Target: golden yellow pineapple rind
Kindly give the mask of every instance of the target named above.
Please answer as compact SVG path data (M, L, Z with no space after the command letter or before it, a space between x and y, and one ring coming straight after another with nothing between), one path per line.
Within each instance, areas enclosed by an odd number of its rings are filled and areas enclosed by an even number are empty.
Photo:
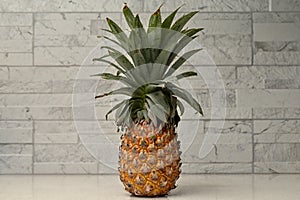
M177 139L177 135L173 126L165 127L160 130L147 122L146 121L135 124L131 129L129 129L122 135L119 158L119 166L120 178L124 185L127 191L137 196L157 196L166 195L171 190L175 188L175 184L180 174L180 156L181 152L179 151L180 145Z

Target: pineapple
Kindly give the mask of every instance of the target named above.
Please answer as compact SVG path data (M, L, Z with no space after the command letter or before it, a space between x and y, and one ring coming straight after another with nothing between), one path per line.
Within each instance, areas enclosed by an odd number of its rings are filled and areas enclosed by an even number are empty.
M116 105L106 114L106 118L115 110L115 119L118 130L122 130L121 143L119 150L119 168L120 178L124 185L126 190L136 196L160 196L165 195L171 190L175 188L175 184L180 174L180 145L175 130L184 111L184 107L181 100L185 101L203 116L202 108L189 92L178 86L177 81L181 79L198 75L193 70L174 75L175 71L183 65L185 61L202 49L191 50L179 56L181 50L197 37L202 28L184 28L186 24L197 12L191 12L180 17L175 22L174 18L180 7L174 11L162 21L160 8L150 16L148 28L144 27L138 15L134 15L125 3L123 13L130 30L128 36L112 19L106 18L110 30L104 30L112 34L115 38L103 37L116 45L127 53L122 53L118 50L110 46L102 46L109 51L107 55L93 60L107 63L117 70L116 74L108 73L95 74L104 79L118 81L125 86L95 97L99 98L111 95L125 95L129 97Z

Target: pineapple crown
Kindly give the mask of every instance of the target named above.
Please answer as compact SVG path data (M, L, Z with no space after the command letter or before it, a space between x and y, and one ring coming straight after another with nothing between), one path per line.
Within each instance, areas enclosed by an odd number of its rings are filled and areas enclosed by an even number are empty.
M195 35L204 29L202 28L184 28L188 22L198 11L191 12L180 17L175 21L175 16L181 7L178 8L170 14L163 20L161 16L160 7L151 15L147 30L143 25L138 14L134 16L129 7L125 4L123 8L123 13L126 21L130 29L129 34L126 34L119 25L109 18L106 19L110 29L102 29L114 36L114 39L103 35L103 38L111 42L121 49L119 50L110 46L102 46L103 49L107 49L107 54L99 58L94 58L94 61L106 63L113 67L117 70L116 74L108 73L94 74L104 79L118 81L124 84L125 86L107 93L96 96L95 98L99 98L111 95L126 95L130 97L117 104L106 114L106 120L113 111L116 111L115 119L118 126L125 127L130 127L133 123L137 123L145 120L152 123L157 126L165 123L177 126L180 119L178 112L182 115L184 112L184 107L179 98L185 101L202 115L204 114L200 105L193 97L190 93L176 84L178 80L197 75L195 71L188 71L175 75L174 72L180 68L189 58L202 49L196 49L183 53L180 57L179 53L193 40L199 35Z

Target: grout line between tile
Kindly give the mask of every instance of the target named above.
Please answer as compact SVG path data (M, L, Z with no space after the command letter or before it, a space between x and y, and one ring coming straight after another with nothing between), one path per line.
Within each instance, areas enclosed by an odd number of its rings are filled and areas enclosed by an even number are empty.
M0 13L7 14L28 14L32 13L37 14L51 14L64 13L69 14L73 13L77 14L87 14L91 13L92 14L101 12L102 13L121 13L121 11L73 11L30 11L26 12L18 11L2 11ZM273 11L275 10L270 11L268 7L268 10L260 11L201 11L201 13L206 14L240 14L259 13L271 13L269 12L276 13L292 13L290 14L296 13L300 13L300 11ZM186 10L188 11L178 11L178 13L187 13L190 11ZM152 13L154 12L147 11L143 11L139 13ZM168 13L172 12L171 10L169 11L162 11L162 13Z
M32 124L32 174L34 174L34 169L35 153L35 122L33 118L31 116Z
M254 134L254 125L253 112L253 108L251 109L252 123L252 136L251 134L252 142L252 174L256 173L255 172L254 167L254 163L255 149Z
M35 15L36 14L32 13L32 33L33 31L32 40L32 64L34 67L35 63L34 48L35 44Z
M251 64L253 67L254 63L254 26L253 13L251 13Z

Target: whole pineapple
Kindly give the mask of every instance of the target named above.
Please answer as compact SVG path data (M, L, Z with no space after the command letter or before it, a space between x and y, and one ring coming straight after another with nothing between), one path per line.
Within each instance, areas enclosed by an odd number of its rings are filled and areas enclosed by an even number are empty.
M175 184L180 174L180 145L175 130L180 120L178 112L183 113L184 107L179 98L184 100L198 112L203 115L200 104L194 99L190 93L178 86L173 82L184 78L197 75L196 71L188 71L174 76L174 72L190 57L202 49L191 50L179 56L180 51L196 38L202 28L184 29L185 24L198 12L190 12L173 22L179 8L174 11L162 21L161 17L160 8L150 16L148 29L146 30L140 20L139 15L135 16L125 3L123 13L130 29L129 35L125 34L119 26L109 18L106 19L111 30L105 30L115 36L116 40L108 37L103 37L119 46L126 53L124 54L114 48L107 46L102 47L108 49L108 54L100 58L96 58L93 60L107 63L117 69L116 74L107 73L95 74L105 79L119 81L126 86L95 97L98 98L110 95L120 94L129 96L129 98L122 101L116 105L106 114L106 118L111 112L116 111L116 122L118 129L122 129L121 144L119 150L119 166L120 178L124 185L126 190L137 196L157 196L166 195L170 190L175 188ZM106 59L111 57L113 61Z

